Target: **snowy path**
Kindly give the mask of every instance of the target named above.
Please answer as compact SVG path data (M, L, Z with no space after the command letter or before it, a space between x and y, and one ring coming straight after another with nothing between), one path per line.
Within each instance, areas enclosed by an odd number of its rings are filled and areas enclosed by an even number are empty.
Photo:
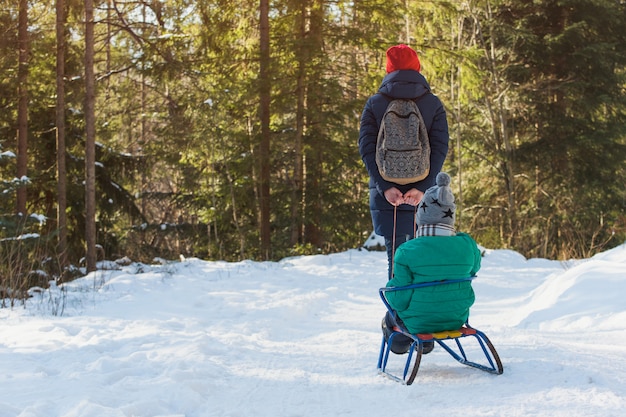
M459 364L439 349L424 358L415 384L407 387L377 375L376 366L381 335L379 325L384 310L376 290L385 283L385 253L354 250L334 255L291 258L277 263L188 261L161 266L136 265L76 281L67 295L65 316L59 317L44 313L51 308L46 300L31 302L28 309L0 310L0 417L207 416L301 416L305 417L354 416L362 417L416 413L474 416L618 417L626 407L626 304L621 299L626 290L625 245L567 269L558 261L526 260L512 251L488 251L474 286L478 298L471 315L472 324L486 332L498 350L505 368L503 376L493 376ZM92 288L103 280L107 283L95 293Z

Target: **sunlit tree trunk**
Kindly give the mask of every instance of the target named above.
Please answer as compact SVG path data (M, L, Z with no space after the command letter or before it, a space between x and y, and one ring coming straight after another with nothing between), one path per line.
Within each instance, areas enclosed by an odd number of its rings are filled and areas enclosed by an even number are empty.
M65 140L65 40L64 32L65 30L65 8L64 0L56 0L56 38L57 42L56 51L56 128L57 150L57 227L59 232L57 252L61 266L65 266L67 262L67 226L66 209L67 205L66 162L65 155L66 151Z
M19 18L18 39L19 51L18 74L18 118L17 147L18 151L17 160L17 177L21 179L27 175L28 116L28 80L29 62L28 17L28 4L27 0L20 0L19 7ZM27 188L22 185L17 191L16 212L26 216Z
M271 84L269 71L270 57L269 16L269 0L260 0L260 74L259 78L260 88L259 92L261 132L261 137L259 153L260 159L259 187L260 207L260 221L261 255L263 259L270 259L271 242L270 235L270 102Z
M323 155L325 151L322 139L327 132L324 123L324 115L322 111L326 97L323 88L323 70L321 66L323 52L324 30L324 0L310 0L307 12L306 40L308 57L317 64L308 68L307 91L305 102L305 128L306 132L304 176L306 194L303 210L306 214L304 219L305 231L305 243L309 243L318 248L322 246L324 238L322 234L323 193L321 188L323 181Z
M306 74L306 63L308 62L306 50L304 46L300 46L296 55L298 68L296 86L296 107L295 111L296 119L296 128L294 140L294 163L293 181L291 193L292 197L291 206L291 230L290 243L292 247L301 242L303 233L303 222L302 222L304 190L303 153L303 141L305 121ZM300 4L299 16L297 20L299 37L304 41L306 34L306 14L307 6L304 2Z
M85 200L86 211L85 216L86 264L87 272L95 271L97 258L96 253L96 229L95 216L96 212L95 199L95 86L94 63L94 19L93 0L85 0L85 94L86 92L85 102Z

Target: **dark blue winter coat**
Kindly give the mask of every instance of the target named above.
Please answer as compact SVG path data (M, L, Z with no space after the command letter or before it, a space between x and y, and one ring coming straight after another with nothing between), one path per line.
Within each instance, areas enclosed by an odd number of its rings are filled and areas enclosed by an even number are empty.
M449 132L445 109L439 98L430 92L430 87L424 76L416 70L400 70L387 74L384 78L377 94L370 97L366 103L361 117L359 143L359 150L370 177L369 185L370 191L370 209L375 233L382 236L389 237L393 236L393 206L384 198L384 192L388 189L395 186L403 193L413 188L417 189L423 192L435 184L435 177L441 170L448 151ZM400 185L386 181L380 175L376 162L376 142L381 121L391 97L396 98L415 98L426 125L430 141L431 150L430 173L424 180L404 185ZM406 204L398 206L396 235L414 235L414 207Z

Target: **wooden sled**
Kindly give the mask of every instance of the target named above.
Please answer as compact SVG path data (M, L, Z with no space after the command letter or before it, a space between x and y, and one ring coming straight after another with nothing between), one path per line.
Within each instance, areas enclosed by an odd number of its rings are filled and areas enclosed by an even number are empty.
M421 334L411 334L403 327L397 324L392 328L389 340L383 335L377 367L380 373L394 380L408 385L412 384L417 375L422 357L424 342L433 342L441 347L455 359L462 364L476 368L489 373L498 375L503 373L503 366L496 350L486 335L479 330L471 327L467 321L461 328L433 333ZM413 339L407 354L402 375L395 375L387 369L393 338L401 334ZM453 279L409 285L400 287L385 287L379 289L380 297L394 319L397 315L386 299L386 292L409 290L422 287L470 281L476 277ZM469 341L474 341L481 348L472 350L473 355L481 356L480 361L469 360L468 355L470 346L465 343ZM393 354L401 359L403 355Z

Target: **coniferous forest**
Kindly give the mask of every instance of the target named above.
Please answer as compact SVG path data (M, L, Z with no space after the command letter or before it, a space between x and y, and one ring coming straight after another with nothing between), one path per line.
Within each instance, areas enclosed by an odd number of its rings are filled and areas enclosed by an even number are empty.
M385 49L404 42L419 52L423 73L446 107L450 131L450 150L444 168L452 176L458 208L456 225L486 247L514 249L528 257L566 259L590 256L626 241L626 2L622 0L479 0L457 1L377 0L0 0L0 288L4 295L70 276L77 265L94 271L98 260L126 258L136 261L190 257L218 260L277 260L287 256L335 252L361 246L371 232L366 173L357 148L360 115L367 98L377 90L385 73Z

